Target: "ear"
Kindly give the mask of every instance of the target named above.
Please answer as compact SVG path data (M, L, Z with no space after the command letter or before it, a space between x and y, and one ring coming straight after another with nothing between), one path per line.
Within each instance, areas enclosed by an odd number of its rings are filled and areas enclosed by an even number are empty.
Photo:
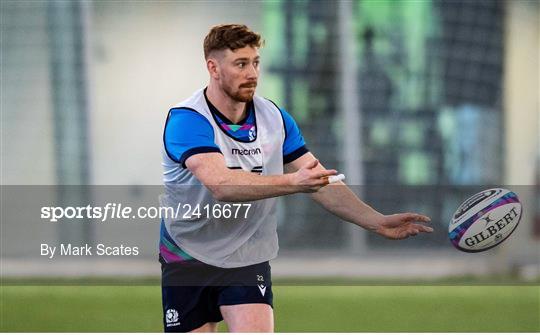
M219 66L218 61L214 58L210 58L206 60L207 69L209 73L212 78L218 80L219 78L219 72L218 70Z

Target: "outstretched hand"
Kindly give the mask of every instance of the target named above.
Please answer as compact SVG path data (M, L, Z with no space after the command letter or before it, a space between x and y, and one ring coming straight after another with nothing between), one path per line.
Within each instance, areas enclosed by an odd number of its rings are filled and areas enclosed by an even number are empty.
M395 240L404 239L422 233L429 233L433 232L433 228L427 226L420 223L427 223L431 221L430 217L414 213L399 213L401 214L384 215L375 232L389 239L397 239Z

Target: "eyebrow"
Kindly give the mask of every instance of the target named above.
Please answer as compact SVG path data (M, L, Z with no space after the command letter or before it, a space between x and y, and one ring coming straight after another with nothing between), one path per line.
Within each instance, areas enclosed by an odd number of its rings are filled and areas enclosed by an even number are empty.
M249 61L249 58L247 57L242 57L240 58L234 59L233 62L244 61ZM260 60L260 56L257 56L253 59L256 60Z

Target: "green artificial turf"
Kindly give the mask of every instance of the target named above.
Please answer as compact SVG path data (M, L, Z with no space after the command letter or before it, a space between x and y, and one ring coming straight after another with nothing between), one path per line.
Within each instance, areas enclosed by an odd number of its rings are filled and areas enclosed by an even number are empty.
M276 331L285 332L365 332L540 332L540 286L328 286L279 286L273 286ZM1 288L1 331L6 332L161 332L161 299L159 286L24 286L6 285Z

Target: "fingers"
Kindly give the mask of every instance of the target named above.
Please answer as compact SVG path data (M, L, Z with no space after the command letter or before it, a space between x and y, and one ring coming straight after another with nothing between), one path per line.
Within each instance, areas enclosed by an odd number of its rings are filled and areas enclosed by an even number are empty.
M333 169L328 170L324 169L325 170L316 171L313 175L314 178L322 178L327 177L333 175L337 175L337 170ZM304 166L305 169L313 169L320 163L317 159L310 162L305 165Z
M434 229L430 227L424 225L418 224L411 224L409 228L406 230L412 234L416 235L421 232L424 233L430 233L434 231Z
M403 213L402 215L404 216L404 220L409 221L423 222L427 223L431 222L431 218L430 218L427 216L415 213Z
M422 221L429 218L425 216L417 214L409 213L402 214L396 214L389 216L385 216L392 219L391 223L387 222L383 224L383 229L378 230L378 233L385 237L390 239L399 240L406 239L412 236L415 236L421 233L432 233L434 229L426 225L409 222L413 220L418 221Z
M315 159L302 166L303 167L296 172L299 176L299 184L310 189L305 190L309 192L314 192L330 183L329 177L337 175L338 171L333 169L327 170L321 165L319 165L319 160Z
M324 170L318 171L312 176L315 178L328 178L329 176L336 175L337 173L337 171L333 169L329 170Z
M405 238L418 235L420 233L431 233L434 231L433 228L419 224L412 224L408 229L404 231L404 237L402 238Z
M302 169L309 170L307 178L311 179L310 184L314 186L324 186L329 184L328 176L337 175L337 170L332 169L328 170L324 169L313 171L309 171L315 169L319 165L319 161L316 159L305 164Z
M328 185L332 182L330 179L331 176L335 176L338 172L335 170L324 170L322 171L318 171L315 175L314 173L313 177L315 180L316 185L324 186Z
M336 175L328 177L329 184L330 183L336 183L341 181L345 179L345 178L344 174L340 174Z
M430 227L422 225L416 224L415 226L415 230L417 230L419 232L431 233L435 230L431 227Z

